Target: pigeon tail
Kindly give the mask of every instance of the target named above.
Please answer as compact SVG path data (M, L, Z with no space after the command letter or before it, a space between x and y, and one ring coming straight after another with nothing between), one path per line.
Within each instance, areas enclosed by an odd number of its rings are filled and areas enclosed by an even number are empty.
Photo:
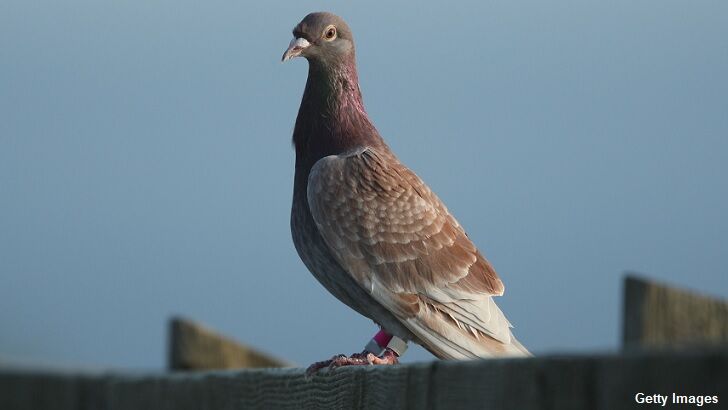
M529 357L533 356L508 330L508 340L504 342L482 333L466 325L459 325L452 321L440 319L433 327L425 327L422 322L409 321L406 326L420 338L423 346L434 355L440 359L453 360L468 360L482 358L507 357Z
M440 295L440 301L419 298L423 303L419 313L405 322L406 326L423 342L423 346L440 359L466 359L517 356L533 356L514 336L511 331L512 326L495 302L492 296L479 297L475 295L461 295L460 299L450 299L446 301L444 296Z

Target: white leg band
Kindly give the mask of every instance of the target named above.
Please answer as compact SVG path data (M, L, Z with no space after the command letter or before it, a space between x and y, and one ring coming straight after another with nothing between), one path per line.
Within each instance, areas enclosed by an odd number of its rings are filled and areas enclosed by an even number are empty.
M387 348L393 351L400 357L405 353L408 347L407 342L402 339L398 338L397 336L393 336L389 342L386 347Z

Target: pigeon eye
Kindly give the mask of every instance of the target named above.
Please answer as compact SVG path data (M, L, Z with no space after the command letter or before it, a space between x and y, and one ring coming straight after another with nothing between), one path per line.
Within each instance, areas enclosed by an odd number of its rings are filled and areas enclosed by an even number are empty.
M324 33L324 38L329 41L330 41L336 38L337 32L335 27L334 26L331 26L327 27Z

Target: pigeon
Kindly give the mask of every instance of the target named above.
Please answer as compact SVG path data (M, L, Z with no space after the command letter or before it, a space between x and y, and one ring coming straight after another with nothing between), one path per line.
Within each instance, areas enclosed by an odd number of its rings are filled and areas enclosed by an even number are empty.
M438 358L458 360L504 356L527 356L531 355L512 334L511 325L492 298L504 294L504 285L492 266L479 251L443 203L418 176L401 162L381 137L365 110L359 85L352 32L342 18L326 11L307 15L293 30L293 37L281 61L302 57L308 59L308 76L293 133L293 143L296 155L291 221L292 238L298 254L307 268L324 287L339 300L378 325L380 330L360 354L338 355L308 367L312 373L322 368L352 365L396 364L410 341L422 346Z

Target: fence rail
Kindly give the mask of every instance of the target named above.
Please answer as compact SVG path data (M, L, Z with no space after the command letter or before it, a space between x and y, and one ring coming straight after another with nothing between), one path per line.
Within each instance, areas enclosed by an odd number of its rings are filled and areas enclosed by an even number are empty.
M298 369L255 369L235 371L159 373L138 375L47 373L0 370L0 408L19 410L31 409L86 410L177 409L311 409L330 408L353 409L451 409L466 408L489 409L624 409L640 407L635 401L636 393L717 396L720 402L706 408L726 408L728 403L728 350L718 350L710 352L634 352L616 355L580 356L557 356L523 359L488 360L465 362L433 362L389 367L345 368L308 378Z

